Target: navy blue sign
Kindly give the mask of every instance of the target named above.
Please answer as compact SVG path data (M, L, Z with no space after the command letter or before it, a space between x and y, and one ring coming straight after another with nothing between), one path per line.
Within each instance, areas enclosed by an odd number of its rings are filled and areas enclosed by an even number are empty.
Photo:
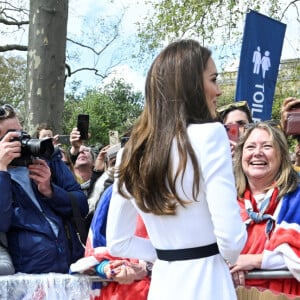
M239 66L237 83L235 101L247 100L251 110L254 121L266 120L271 119L273 100L277 78L284 37L287 25L254 11L250 11L246 16L246 20L245 25Z

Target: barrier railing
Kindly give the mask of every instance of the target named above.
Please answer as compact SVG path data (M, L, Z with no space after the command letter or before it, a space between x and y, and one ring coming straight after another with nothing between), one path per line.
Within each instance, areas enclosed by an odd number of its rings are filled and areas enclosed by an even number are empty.
M97 276L60 274L55 273L41 274L30 274L16 273L18 274L7 276L0 276L0 299L30 299L34 300L38 299L49 300L63 300L67 299L82 300L89 300L91 295L93 294L93 285L99 282L106 281ZM247 274L246 279L256 279L289 278L293 278L292 274L287 270L253 270ZM241 294L249 291L237 289L237 292ZM247 298L239 296L238 300ZM257 299L252 297L246 299Z
M255 300L300 300L300 297L292 295L277 292L267 289L263 289L255 287L247 286L239 286L236 288L236 292L238 300L250 300L248 299ZM259 269L261 270L253 270L246 275L246 279L279 279L294 278L290 271L286 269L274 270L265 270Z
M73 275L53 273L41 274L30 274L19 273L9 276L0 276L0 299L19 299L42 300L64 300L68 299L79 300L90 300L93 292L92 286L94 280L99 281L100 277L96 278L85 275Z
M255 270L257 269L250 271L246 274L246 279L267 279L286 278L293 278L293 276L291 272L287 269L269 270L259 269ZM99 276L89 276L90 278L93 282L106 281L106 280L101 279ZM84 276L82 275L73 275L76 276Z
M246 275L246 279L268 279L287 278L293 278L293 276L291 272L289 270L285 269L273 270L268 270L261 269L257 270L253 270L247 273Z

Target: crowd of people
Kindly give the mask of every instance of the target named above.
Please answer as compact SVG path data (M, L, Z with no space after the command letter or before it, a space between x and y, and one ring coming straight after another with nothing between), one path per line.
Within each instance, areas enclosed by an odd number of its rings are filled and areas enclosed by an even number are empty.
M300 189L299 185L300 145L298 136L293 161L288 146L287 124L289 112L300 100L294 97L285 98L282 106L280 122L264 121L253 123L247 101L237 101L218 108L218 98L222 93L217 82L218 73L210 50L191 39L183 39L169 44L154 60L146 77L144 110L135 124L124 136L121 150L108 158L109 145L101 148L97 154L81 137L77 127L71 130L68 148L60 146L59 138L47 124L41 124L36 133L37 141L49 142L47 152L27 157L30 150L22 141L24 132L15 109L9 103L0 107L0 188L2 192L0 215L2 219L0 227L0 276L18 273L40 274L48 272L97 275L107 283L95 286L94 300L149 299L237 299L235 288L240 285L252 286L292 295L300 295ZM288 269L294 278L276 279L247 279L247 272L257 269ZM233 123L236 127L238 139L232 140L228 130ZM81 234L82 229L87 232L87 238Z

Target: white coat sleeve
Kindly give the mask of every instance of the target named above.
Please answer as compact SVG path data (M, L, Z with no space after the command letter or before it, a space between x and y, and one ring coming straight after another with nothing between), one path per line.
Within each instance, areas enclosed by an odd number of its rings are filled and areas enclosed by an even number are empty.
M149 239L142 238L135 236L136 225L138 212L131 200L125 198L118 193L118 179L115 177L108 215L106 237L108 250L111 255L120 257L142 259L148 261L154 261L156 258L156 252ZM120 151L117 157L116 166L120 164L122 151Z
M214 234L215 234L219 250L221 255L232 264L234 264L245 244L247 237L246 227L242 221L240 214L240 209L237 202L237 194L235 184L229 141L223 125L218 122L213 124L206 124L208 134L201 135L201 141L197 143L196 134L192 133L193 139L195 142L193 146L196 151L199 161L206 191L206 197L214 228Z

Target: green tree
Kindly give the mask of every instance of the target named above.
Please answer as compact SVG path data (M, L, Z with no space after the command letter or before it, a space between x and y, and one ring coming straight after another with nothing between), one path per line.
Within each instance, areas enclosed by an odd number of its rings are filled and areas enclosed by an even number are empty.
M281 107L284 99L288 97L293 96L299 97L300 69L300 59L289 59L281 61L279 69L278 78L276 83L276 87L275 91L271 118L275 120L280 120L280 115ZM237 71L233 71L229 72L224 72L220 74L220 79L219 84L222 91L222 95L218 98L218 105L221 106L229 103L234 101L235 93L235 89L237 77Z
M30 133L34 132L38 125L45 122L52 126L56 132L62 130L64 104L64 91L66 80L77 72L86 71L94 72L95 76L100 82L109 75L113 68L130 57L132 53L127 51L130 39L123 39L120 33L122 20L126 10L126 6L120 16L115 16L108 21L105 15L96 18L87 18L89 26L82 34L67 38L67 28L69 0L58 1L54 0L5 0L0 2L0 27L1 37L10 36L18 33L23 34L29 31L28 40L28 45L10 44L0 44L0 52L15 50L20 51L27 51L26 92L25 102L23 108L26 112L24 116L24 128ZM110 60L100 59L111 47L117 54ZM120 49L117 45L118 39L125 50ZM84 54L90 53L88 60ZM68 40L68 50L66 53L66 44ZM81 61L82 56L86 58Z
M29 29L27 60L27 100L25 104L26 118L25 122L27 130L31 133L35 132L38 125L45 122L49 124L55 131L59 131L62 126L61 122L64 108L65 63L66 41L68 13L68 0L63 0L59 1L53 0L30 0Z
M152 7L152 15L150 12L143 22L138 24L139 37L141 42L141 59L144 59L148 54L153 55L167 43L179 38L196 38L205 45L211 47L215 45L214 53L216 51L221 58L226 58L228 55L238 57L240 52L241 38L246 13L251 9L267 15L278 20L282 20L290 9L295 10L299 21L299 6L300 0L290 1L282 1L272 0L263 2L259 0L244 1L224 0L162 0L160 1L147 1Z
M90 130L91 137L88 142L91 145L100 143L103 145L109 144L109 130L116 130L121 134L127 130L135 121L140 114L143 108L142 95L140 92L134 92L132 86L124 82L124 80L115 80L102 88L89 90L83 95L81 99L73 95L67 99L65 103L64 122L64 133L69 134L74 126L76 128L77 115L81 113L90 114Z
M7 57L5 56L0 56L0 105L7 103L13 104L12 105L17 108L21 108L24 104L25 97L26 77L26 60L19 56L11 56Z
M277 82L276 87L274 101L273 103L272 116L273 119L280 119L280 114L281 106L283 101L286 97L295 96L299 97L300 95L299 85L300 81L300 59L295 59L291 60L287 60L284 64L280 64L280 68Z

